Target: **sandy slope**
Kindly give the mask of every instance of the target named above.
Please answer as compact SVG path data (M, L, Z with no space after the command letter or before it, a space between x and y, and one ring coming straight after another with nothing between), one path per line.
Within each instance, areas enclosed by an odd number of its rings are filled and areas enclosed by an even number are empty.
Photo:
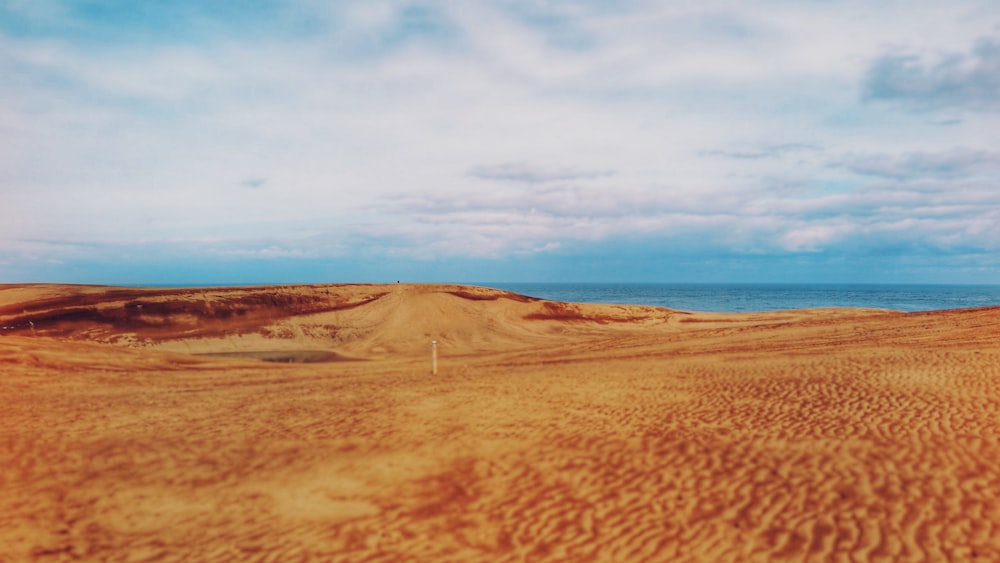
M388 285L148 290L70 286L0 286L0 358L0 560L474 560L1000 560L1000 308L907 314L882 311L819 310L743 315L701 314L631 306L589 306L551 303L479 287ZM293 360L332 359L336 362L284 364L188 353L269 353ZM429 340L440 340L440 374L429 375Z

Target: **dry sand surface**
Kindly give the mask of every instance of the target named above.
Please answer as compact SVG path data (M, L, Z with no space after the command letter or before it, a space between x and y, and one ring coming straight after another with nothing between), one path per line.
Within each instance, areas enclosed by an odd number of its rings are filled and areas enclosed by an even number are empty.
M483 288L437 285L311 286L166 290L32 285L0 287L0 407L0 560L522 561L967 560L1000 561L1000 308L923 313L835 309L735 315L688 313L652 307L561 304ZM430 340L439 340L440 373L430 374Z

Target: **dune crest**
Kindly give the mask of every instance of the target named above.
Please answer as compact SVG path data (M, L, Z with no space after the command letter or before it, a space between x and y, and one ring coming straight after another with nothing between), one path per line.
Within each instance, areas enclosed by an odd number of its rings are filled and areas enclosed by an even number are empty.
M396 284L149 290L77 286L0 286L0 560L376 560L551 561L1000 560L1000 308L913 313L840 309L744 314L691 313L651 307L554 303L487 288ZM440 374L430 376L428 340L440 341Z

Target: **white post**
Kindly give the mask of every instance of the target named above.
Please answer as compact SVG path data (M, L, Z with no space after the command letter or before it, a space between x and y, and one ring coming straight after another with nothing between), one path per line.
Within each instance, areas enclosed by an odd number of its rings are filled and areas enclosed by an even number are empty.
M437 376L437 341L433 339L432 344L432 374Z

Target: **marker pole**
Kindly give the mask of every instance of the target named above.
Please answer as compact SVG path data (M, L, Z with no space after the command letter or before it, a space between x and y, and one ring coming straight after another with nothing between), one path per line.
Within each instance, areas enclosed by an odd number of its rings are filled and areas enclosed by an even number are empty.
M432 374L436 376L438 371L437 366L437 341L433 339L432 344Z

